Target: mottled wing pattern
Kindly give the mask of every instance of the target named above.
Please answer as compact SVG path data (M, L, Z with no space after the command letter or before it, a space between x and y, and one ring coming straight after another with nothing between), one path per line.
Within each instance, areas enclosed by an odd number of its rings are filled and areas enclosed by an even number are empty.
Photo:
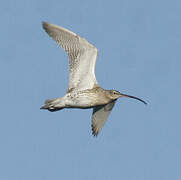
M95 75L95 67L97 55L97 51L96 47L95 47L86 40L82 38L74 33L66 29L53 24L48 24L50 23L43 22L43 27L48 34L66 51L69 57L69 86L67 91L69 92L75 89L76 87L76 90L81 90L90 89L94 87L97 83Z
M101 130L109 115L111 111L114 106L116 101L114 101L110 103L102 106L100 106L93 108L92 121L92 134L95 136L97 136L100 131Z

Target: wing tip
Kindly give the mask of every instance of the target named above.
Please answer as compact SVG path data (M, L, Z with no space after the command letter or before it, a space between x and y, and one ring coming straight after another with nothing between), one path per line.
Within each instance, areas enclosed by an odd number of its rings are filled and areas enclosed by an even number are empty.
M92 127L92 134L95 138L96 137L98 136L99 132L93 124L91 125Z
M77 37L77 34L63 27L59 26L55 24L52 24L45 21L42 21L42 25L43 29L45 29L46 32L49 32L51 28L51 32L54 28L55 31L55 29L63 31Z
M42 27L46 30L49 24L48 22L42 21Z

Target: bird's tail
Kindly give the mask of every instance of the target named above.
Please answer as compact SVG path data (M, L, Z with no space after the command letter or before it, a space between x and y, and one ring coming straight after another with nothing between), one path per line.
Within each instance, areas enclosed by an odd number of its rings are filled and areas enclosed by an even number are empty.
M45 105L40 108L41 109L46 109L52 112L57 111L63 109L63 107L58 106L59 100L61 98L57 98L53 99L48 99L45 101Z

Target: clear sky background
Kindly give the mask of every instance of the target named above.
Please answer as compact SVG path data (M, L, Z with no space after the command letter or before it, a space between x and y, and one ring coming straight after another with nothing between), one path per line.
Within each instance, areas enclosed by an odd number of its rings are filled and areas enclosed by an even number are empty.
M111 180L115 179L134 180L181 180L181 175L181 74L181 0L175 0L114 0L110 1L100 0L53 0L49 1L45 0L9 0L0 2L0 113L0 180L58 180L62 179L81 180ZM56 45L43 30L41 26L41 21L47 21L67 28L87 39L97 47L99 51L96 69L97 80L104 89L115 89L121 92L140 97L148 102L147 106L137 101L125 98L118 100L107 122L98 137L94 138L91 134L91 116L92 110L65 110L53 113L39 109L44 103L45 99L63 96L66 91L68 83L68 61L66 53Z

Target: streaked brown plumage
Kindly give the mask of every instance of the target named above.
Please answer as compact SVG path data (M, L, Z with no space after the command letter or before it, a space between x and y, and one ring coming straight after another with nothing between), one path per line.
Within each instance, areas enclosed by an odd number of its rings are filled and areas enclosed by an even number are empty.
M95 66L97 55L97 49L91 44L86 40L82 38L74 33L64 28L60 27L56 25L43 22L43 27L46 32L66 51L69 57L69 84L66 95L64 97L47 100L45 101L45 105L40 108L42 109L46 109L50 111L57 111L66 108L80 108L82 109L93 108L92 123L92 132L94 136L97 136L104 124L111 111L114 106L117 99L121 97L127 97L136 99L146 104L146 102L136 97L124 94L121 93L115 90L105 90L98 85L95 75Z

